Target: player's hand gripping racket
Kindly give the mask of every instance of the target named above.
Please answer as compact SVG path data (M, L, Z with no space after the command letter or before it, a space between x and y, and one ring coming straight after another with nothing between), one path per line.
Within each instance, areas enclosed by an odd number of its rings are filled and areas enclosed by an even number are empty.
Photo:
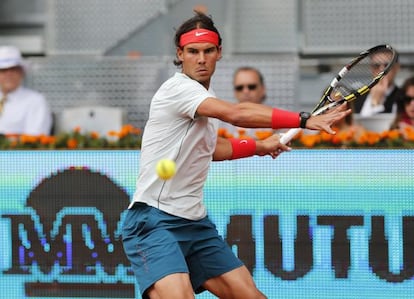
M369 92L371 88L377 84L389 71L397 60L398 53L389 45L379 45L362 52L341 69L337 76L332 80L329 86L324 92L322 97L311 113L313 115L321 114L331 108L346 102L350 102ZM286 144L300 132L301 128L289 129L281 138L279 142Z

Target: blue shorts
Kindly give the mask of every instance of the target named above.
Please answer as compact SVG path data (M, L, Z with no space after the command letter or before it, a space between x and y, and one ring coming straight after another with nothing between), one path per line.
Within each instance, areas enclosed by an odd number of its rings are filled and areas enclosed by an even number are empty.
M146 290L157 281L170 274L177 273L189 273L193 289L197 293L204 291L202 284L207 280L235 269L243 265L218 233L214 224L206 217L198 221L194 221L171 215L142 203L136 203L127 213L124 221L122 235L124 250L130 262L139 285L143 298L148 298L145 294Z

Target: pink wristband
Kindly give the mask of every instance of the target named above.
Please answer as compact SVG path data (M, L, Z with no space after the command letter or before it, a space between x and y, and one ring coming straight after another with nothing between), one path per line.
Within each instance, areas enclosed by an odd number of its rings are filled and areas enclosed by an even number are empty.
M300 124L300 118L299 113L280 109L274 108L272 112L272 128L274 129L287 128L298 128Z
M252 139L241 139L231 138L229 139L232 145L232 153L231 160L248 157L253 156L256 152L256 141Z

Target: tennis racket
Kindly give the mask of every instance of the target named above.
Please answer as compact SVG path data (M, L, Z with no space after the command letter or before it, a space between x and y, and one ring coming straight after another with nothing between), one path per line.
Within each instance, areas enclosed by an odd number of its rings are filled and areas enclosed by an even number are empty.
M331 82L327 89L324 92L319 102L311 112L312 115L319 115L332 108L345 102L350 102L355 100L368 93L372 87L376 85L390 70L397 60L398 54L390 45L379 45L362 52L341 69L338 74ZM288 130L281 138L279 142L286 144L300 132L302 128L296 128Z

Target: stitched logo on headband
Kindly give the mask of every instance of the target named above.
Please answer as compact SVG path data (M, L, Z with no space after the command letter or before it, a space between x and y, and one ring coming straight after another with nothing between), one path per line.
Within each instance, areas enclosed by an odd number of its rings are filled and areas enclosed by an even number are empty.
M196 37L201 36L209 33L207 32L195 32L195 36L198 36Z
M217 46L219 46L219 37L218 33L215 32L207 29L200 28L196 28L181 35L179 45L180 47L184 47L186 45L190 43L212 43Z

